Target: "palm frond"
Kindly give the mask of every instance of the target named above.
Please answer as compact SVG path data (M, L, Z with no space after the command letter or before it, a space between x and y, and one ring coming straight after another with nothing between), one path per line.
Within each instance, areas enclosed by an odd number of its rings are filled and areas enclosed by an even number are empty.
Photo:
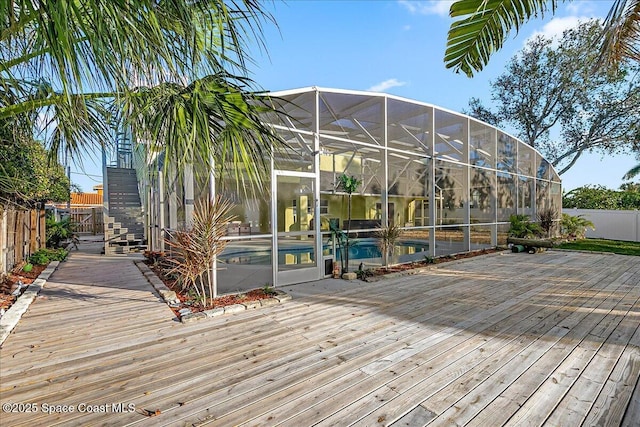
M616 0L609 13L605 21L603 32L601 51L601 62L615 66L623 60L628 59L640 62L640 0Z
M250 45L262 46L262 27L264 22L275 22L256 0L196 0L187 2L146 0L90 0L81 2L13 0L8 7L0 7L0 46L2 50L0 69L9 77L18 78L25 69L61 83L64 93L81 92L86 85L98 90L123 91L133 86L158 84L167 81L180 81L187 76L214 74L227 69L246 76L249 57L246 48Z
M640 164L637 164L628 171L626 173L623 177L624 180L629 180L634 178L638 175L640 174Z
M130 124L139 140L148 141L150 153L164 153L165 167L173 166L179 173L189 164L198 164L206 167L193 170L196 177L208 177L210 160L214 158L217 175L231 177L238 187L233 190L240 192L260 189L270 168L270 161L274 149L285 143L272 128L262 122L263 115L274 111L267 96L262 93L247 90L243 78L220 74L199 79L188 85L168 83L149 88L141 88L129 97L122 109L127 115L126 121Z
M555 11L557 4L557 0L458 0L451 5L450 16L454 18L463 17L452 23L448 33L447 46L444 60L447 68L453 68L455 72L463 72L471 78L475 72L481 71L488 62L491 55L502 47L507 36L512 29L518 31L521 25L532 17L543 16L548 10Z

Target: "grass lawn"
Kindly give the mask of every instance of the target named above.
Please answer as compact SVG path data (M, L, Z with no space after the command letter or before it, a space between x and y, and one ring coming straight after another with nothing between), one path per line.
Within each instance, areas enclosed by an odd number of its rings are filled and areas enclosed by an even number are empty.
M564 243L559 246L560 249L568 249L589 251L610 252L623 255L629 255L640 256L640 242L634 242L598 239L584 239L571 242Z

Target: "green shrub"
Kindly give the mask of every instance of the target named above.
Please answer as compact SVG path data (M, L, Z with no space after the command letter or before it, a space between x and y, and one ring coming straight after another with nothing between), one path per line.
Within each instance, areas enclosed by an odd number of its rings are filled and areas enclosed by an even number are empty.
M266 283L261 289L267 295L276 295L277 293L274 288L270 283Z
M545 208L538 212L537 216L538 222L541 228L545 233L547 237L551 237L554 226L555 221L558 216L558 212L553 208Z
M46 265L52 261L63 261L66 257L68 255L68 251L62 248L57 249L41 249L37 251L29 257L29 262L33 264L42 265Z
M57 222L51 215L46 218L46 234L47 238L46 245L49 248L59 248L62 241L64 241L71 237L72 233L72 223L69 217Z
M510 216L510 223L509 236L517 238L528 238L535 237L541 235L542 229L539 224L531 222L527 215L520 214L514 215L516 214Z
M575 238L579 239L584 238L587 228L592 228L590 229L595 230L594 224L590 221L584 218L582 215L574 216L568 215L570 214L562 213L561 226L563 236L570 238Z
M380 228L376 230L375 235L378 239L378 246L382 255L383 265L388 265L392 260L396 244L404 232L397 224L393 224L386 227Z
M23 271L27 273L31 272L33 268L33 265L31 263L27 263L23 268Z
M50 261L49 257L46 251L47 250L40 250L32 254L29 258L29 262L33 264L40 265L45 265L49 263Z

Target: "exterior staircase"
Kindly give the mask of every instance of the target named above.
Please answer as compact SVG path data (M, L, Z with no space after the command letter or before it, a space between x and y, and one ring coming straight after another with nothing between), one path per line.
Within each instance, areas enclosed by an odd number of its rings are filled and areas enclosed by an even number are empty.
M105 255L125 254L146 249L144 219L135 168L128 168L106 167L106 178L107 187L105 191L108 202L105 218Z

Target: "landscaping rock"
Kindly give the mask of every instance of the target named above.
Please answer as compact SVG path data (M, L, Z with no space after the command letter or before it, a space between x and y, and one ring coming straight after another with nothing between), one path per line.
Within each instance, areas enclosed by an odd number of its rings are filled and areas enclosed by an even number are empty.
M225 311L223 307L218 307L213 309L204 311L206 317L214 317L222 315L226 312Z
M208 317L203 313L205 312L197 312L199 313L194 313L188 314L184 316L181 316L181 319L180 319L182 323L188 323L202 319Z
M354 272L349 272L348 273L344 273L343 272L342 279L347 280L356 280L357 278L357 274Z
M289 300L293 299L292 298L290 295L282 291L277 290L276 293L275 298L279 300L277 301L283 302Z
M175 292L165 288L166 289L158 289L159 294L162 296L165 301L169 301L169 302L177 300L177 296Z
M257 308L261 306L260 301L250 301L246 302L243 302L242 305L243 305L247 308L245 309L253 309Z
M224 308L224 312L225 314L242 312L246 310L245 306L241 304L233 304L235 305L225 306Z
M264 299L260 300L261 307L262 306L272 306L280 303L280 301L278 299L274 298L267 298L269 299Z

